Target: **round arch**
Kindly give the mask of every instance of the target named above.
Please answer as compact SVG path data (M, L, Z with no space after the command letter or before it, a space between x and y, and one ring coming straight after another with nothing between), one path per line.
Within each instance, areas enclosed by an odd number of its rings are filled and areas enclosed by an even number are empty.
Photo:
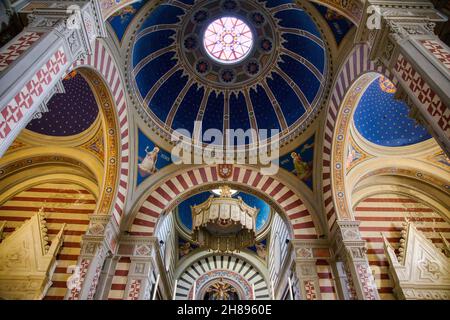
M119 148L117 156L112 159L108 159L108 161L114 161L118 168L117 172L119 176L118 182L114 184L114 190L117 190L117 195L113 197L114 193L111 189L108 189L112 199L114 200L112 207L107 214L111 211L115 221L119 226L123 215L127 193L129 178L129 150L130 146L129 135L129 118L126 106L126 94L122 82L120 71L110 50L104 41L97 39L95 43L93 54L77 61L69 68L68 73L74 70L83 68L95 71L95 74L91 71L90 76L94 77L94 85L99 87L103 93L99 98L110 98L109 101L103 101L103 107L113 111L117 120L117 124L113 131L107 132L110 136L117 134L118 139L117 144Z
M206 166L180 169L168 176L154 183L137 201L129 221L125 225L131 235L152 236L160 216L174 208L181 201L192 194L207 190L221 184L227 184L239 190L252 193L260 197L273 207L283 217L288 221L291 228L291 235L296 239L317 239L323 235L320 222L311 205L299 193L295 192L296 188L278 177L263 176L255 167L233 166L229 176L222 175L220 165L218 166Z
M323 167L322 176L322 184L324 211L328 225L329 230L332 229L336 220L348 220L352 218L348 206L348 200L345 193L344 180L344 153L346 141L346 137L349 133L349 128L354 110L357 104L355 102L359 100L368 84L381 74L390 79L396 84L397 83L389 71L382 66L378 67L370 60L369 47L365 44L359 44L354 48L342 65L336 77L324 122L322 163Z
M255 257L245 252L236 253L231 255L227 254L213 253L202 251L196 252L184 258L177 267L174 277L181 280L177 288L177 293L184 298L192 297L193 279L188 275L203 274L196 269L203 268L205 274L216 271L220 271L220 275L231 273L235 273L240 274L240 268L245 273L253 271L254 275L250 281L244 280L250 284L255 284L256 299L270 299L270 294L269 289L270 283L268 274L266 269L262 262ZM213 268L207 259L214 256L217 260L212 263L216 266ZM210 275L210 278L214 278L214 275ZM243 267L246 263L246 268Z

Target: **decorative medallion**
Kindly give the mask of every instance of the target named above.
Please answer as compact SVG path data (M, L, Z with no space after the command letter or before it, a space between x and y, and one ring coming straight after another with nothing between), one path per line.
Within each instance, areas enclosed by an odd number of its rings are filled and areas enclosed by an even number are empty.
M231 177L233 170L233 165L231 164L219 164L218 167L219 176L223 179L228 179Z

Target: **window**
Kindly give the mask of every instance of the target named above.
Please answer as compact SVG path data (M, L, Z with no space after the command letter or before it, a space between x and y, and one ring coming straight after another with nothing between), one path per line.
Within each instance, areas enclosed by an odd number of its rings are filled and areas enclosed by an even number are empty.
M204 46L208 54L216 61L227 64L235 63L241 61L248 55L253 45L253 35L248 25L238 18L232 17L222 17L211 23L207 28L204 35Z

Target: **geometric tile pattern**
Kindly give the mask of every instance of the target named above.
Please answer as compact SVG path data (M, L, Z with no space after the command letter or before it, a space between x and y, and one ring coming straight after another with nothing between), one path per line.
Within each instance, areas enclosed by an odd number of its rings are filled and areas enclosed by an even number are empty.
M446 68L450 70L450 52L443 47L439 42L432 40L420 40L420 42L429 52L433 54L436 59L443 63Z
M429 114L433 119L433 120L446 135L448 137L450 137L450 111L440 98L429 86L425 81L402 54L400 54L396 64L395 69L399 76L405 83L405 85L426 109Z
M128 294L128 300L138 300L141 287L141 280L132 280L132 282L131 282Z
M182 196L196 188L207 183L214 183L225 181L251 187L270 198L274 204L287 216L293 229L294 235L296 239L317 239L318 237L311 214L305 206L299 196L281 182L270 176L263 175L256 169L252 169L233 167L232 173L230 178L226 180L219 176L217 166L208 166L210 167L195 168L179 174L157 185L153 186L154 190L150 194L144 202L135 217L130 231L132 235L136 235L149 236L153 235L154 229L157 221L162 212L175 205L175 201L181 199Z
M88 300L93 300L95 295L97 286L99 281L100 273L101 273L102 265L99 263L97 266L94 277L92 281L87 299Z
M313 281L309 280L308 281L304 281L305 290L306 294L306 300L316 300L317 298L316 292Z
M68 300L79 300L80 296L81 290L80 290L82 286L86 276L88 268L90 264L90 260L86 259L81 260L80 269L80 275L79 286L72 289L68 298Z
M55 80L61 76L60 73L68 62L63 47L60 47L46 63L36 73L25 85L22 89L0 112L0 145L25 116L29 117L30 109L35 105L34 101L49 91Z
M393 82L390 72L381 66L377 67L369 58L369 47L364 44L356 46L341 67L337 77L337 80L332 90L330 102L328 107L326 123L324 130L323 163L322 183L323 189L324 205L330 231L336 220L336 212L333 201L333 195L331 185L331 173L334 168L331 168L332 158L331 159L332 148L338 137L336 125L337 120L345 94L354 82L364 73L372 71L380 73Z
M109 50L102 41L97 39L95 43L95 48L93 54L88 56L86 60L79 60L74 63L68 71L69 72L77 68L88 67L92 67L100 73L108 85L111 93L115 102L120 130L121 145L120 156L121 154L120 175L116 203L114 204L113 215L115 222L119 225L123 214L125 201L127 194L129 170L129 131L128 116L127 112L124 87L121 80L119 70L114 59Z
M364 296L367 300L377 300L377 297L375 293L374 286L372 279L372 275L370 273L369 267L363 264L356 264L356 267L362 287Z
M33 43L39 39L43 33L31 32L24 32L16 41L6 48L0 52L0 72L4 70L23 53L31 47Z

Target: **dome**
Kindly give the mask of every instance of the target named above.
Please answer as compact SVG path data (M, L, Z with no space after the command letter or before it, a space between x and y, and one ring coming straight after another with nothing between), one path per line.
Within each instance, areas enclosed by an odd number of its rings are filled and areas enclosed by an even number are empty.
M131 78L144 116L156 124L160 131L170 134L173 130L184 129L193 132L195 121L201 121L203 133L208 129L218 129L223 132L227 129L278 129L283 137L307 126L317 111L327 76L326 49L318 28L306 11L292 1L280 0L265 1L210 0L206 1L180 1L159 5L145 19L136 34L131 60L132 70ZM237 46L224 59L215 57L208 49L212 48L217 52L233 43ZM232 21L238 22L236 30L224 29L225 22L232 25Z
M47 105L49 112L43 113L41 118L34 119L28 124L26 128L36 133L57 137L64 137L77 135L85 131L94 123L98 116L98 108L96 99L88 83L81 74L76 73L71 77L66 78L63 82L65 90L65 94L57 94L51 99Z
M395 99L394 96L396 89L393 83L382 76L369 85L362 97L355 112L354 119L355 127L362 136L369 141L375 144L387 147L398 147L411 145L422 142L431 138L431 136L423 126L417 124L413 119L409 117L409 107L403 102Z

